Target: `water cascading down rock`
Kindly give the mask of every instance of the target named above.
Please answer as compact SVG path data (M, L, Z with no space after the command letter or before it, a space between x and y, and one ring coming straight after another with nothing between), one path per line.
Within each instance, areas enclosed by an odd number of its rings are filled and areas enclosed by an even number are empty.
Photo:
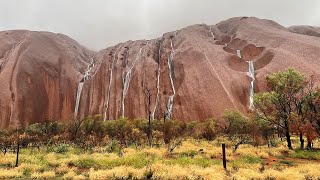
M212 26L209 26L209 32L214 39L215 37L212 31Z
M92 59L90 64L88 66L87 70L85 72L83 77L80 81L78 85L76 99L74 113L74 118L76 119L78 115L79 106L81 98L82 89L83 89L84 82L91 78L90 73L91 70L94 66L94 60Z
M241 51L242 50L237 50L237 56L241 59L242 58Z
M175 38L176 34L176 32L175 32L173 37L170 39L171 51L169 56L168 59L169 76L172 89L173 93L169 98L167 104L167 108L165 113L166 117L166 119L171 119L172 117L173 101L176 93L175 90L173 77L174 75L174 68L173 66L174 54L173 39Z
M158 62L157 77L157 91L155 105L154 109L152 113L152 119L155 120L155 114L157 110L159 102L160 85L160 81L161 65L160 67L161 63L160 65L161 59L161 50L162 40L160 40L159 43L158 58Z
M141 56L143 47L140 47L138 54L137 54L135 59L133 63L129 68L127 72L123 78L123 84L122 101L121 100L122 108L122 117L124 117L125 109L125 98L129 87L130 81L131 80L132 70L137 62L140 58Z
M254 93L254 82L255 78L254 76L255 72L254 71L254 65L253 61L247 61L249 66L248 76L251 78L250 87L249 105L249 109L252 109L250 110L254 109L254 103L253 99Z
M104 107L103 118L104 121L107 120L107 112L109 108L109 104L111 92L111 87L113 79L113 71L115 64L117 51L120 49L120 45L115 51L112 56L112 60L111 67L109 69L110 72L109 76L110 76L108 88L107 87L108 92L106 93L107 95L107 97L105 97Z

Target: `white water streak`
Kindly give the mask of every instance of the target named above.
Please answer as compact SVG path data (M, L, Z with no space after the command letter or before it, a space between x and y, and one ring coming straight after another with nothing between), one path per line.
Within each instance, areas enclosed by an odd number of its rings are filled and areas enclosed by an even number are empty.
M155 113L157 110L158 105L159 101L160 85L160 78L161 68L160 70L161 63L160 65L161 59L161 42L160 42L158 54L159 58L158 67L157 82L157 93L156 98L155 105L152 115L152 119L155 120Z
M255 79L254 74L255 74L253 61L247 61L249 66L248 76L251 78L250 89L249 104L249 109L252 109L250 110L254 109L254 102L253 98L254 94L254 81Z
M74 114L74 117L77 118L79 106L81 95L81 94L83 87L83 82L80 82L78 85L76 99Z
M212 31L212 26L209 26L210 29L209 30L210 33L213 38L215 38L215 37Z
M110 77L108 89L107 98L104 98L108 101L105 104L105 108L103 116L104 119L102 120L106 121L108 108L109 108L109 103L110 99L111 89L113 77L113 72L114 66L116 59L116 55L117 51L121 48L119 46L115 51L113 56L112 59L111 68L109 69L110 71Z
M242 50L237 50L237 56L241 59L242 58L241 51Z
M93 66L94 68L94 62L93 58L90 64L89 64L87 69L84 74L83 79L79 82L77 90L76 100L75 105L74 114L74 118L76 119L78 115L78 113L81 97L83 86L85 82L86 81L90 79L91 77L90 72L92 68Z
M173 106L173 102L176 92L174 87L173 74L173 63L175 50L174 52L173 42L172 40L176 35L176 31L172 39L170 39L171 48L171 52L169 58L168 56L168 60L169 76L173 93L169 98L167 103L166 118L171 119Z
M136 56L136 57L131 67L129 67L129 69L123 79L123 84L122 101L122 117L124 117L125 109L125 99L129 86L132 74L132 70L139 59L140 59L142 52L143 47L140 47L139 52Z

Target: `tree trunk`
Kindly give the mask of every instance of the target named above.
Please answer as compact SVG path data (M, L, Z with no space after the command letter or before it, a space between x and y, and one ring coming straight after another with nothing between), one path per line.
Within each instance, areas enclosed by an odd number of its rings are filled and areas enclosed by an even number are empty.
M18 141L17 147L16 158L16 162L15 167L19 167L18 166L19 157L20 145Z
M307 146L307 150L312 150L312 141L308 141Z
M300 136L299 134L300 138L300 148L301 150L304 149L304 141L302 133L300 131Z
M148 96L148 136L149 146L153 145L152 144L152 139L151 135L152 131L151 126L151 109L150 111L151 103L151 95L149 91Z
M235 144L233 148L233 152L237 152L236 151L240 145L244 143L244 140L241 140Z
M291 138L289 129L288 120L285 120L284 124L285 122L285 134L287 142L288 147L291 151L293 149L292 146L291 142Z
M291 139L289 131L286 131L285 135L286 135L287 144L289 149L292 150L293 148L292 149Z

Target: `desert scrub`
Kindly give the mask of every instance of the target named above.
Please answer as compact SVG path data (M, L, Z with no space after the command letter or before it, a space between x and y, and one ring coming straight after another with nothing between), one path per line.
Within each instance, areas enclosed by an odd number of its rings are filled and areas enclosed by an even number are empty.
M163 160L163 163L167 165L177 165L183 167L191 166L192 165L196 166L203 167L203 168L208 167L212 165L220 164L221 162L218 160L214 160L202 157L203 156L196 155L198 156L191 157L185 156Z
M279 163L288 165L289 166L293 166L294 165L293 161L287 160L280 160Z
M92 179L147 179L148 174L146 173L148 172L147 168L144 168L138 169L126 166L120 166L115 168L104 170L95 170L92 168L90 169L89 174L89 178Z
M0 169L0 178L3 179L16 178L20 178L24 177L23 173L19 171L17 170L19 169L13 168L9 169Z
M320 151L314 151L300 150L296 150L294 151L293 151L289 153L289 157L294 158L308 159L311 160L320 160Z
M48 179L52 178L51 179L55 177L55 172L51 171L47 171L42 173L36 172L32 173L31 178L34 179Z
M259 168L263 161L262 159L258 157L245 155L246 156L241 156L237 158L233 161L230 163L229 163L233 169L245 168L248 169L255 169L257 172Z
M15 162L16 155L12 153L8 153L5 155L4 156L1 152L0 155L0 168L7 167L13 167Z
M90 168L92 167L96 169L110 169L114 167L121 166L131 166L135 168L142 168L146 166L152 162L152 159L148 158L144 153L138 153L132 155L120 157L114 156L96 157L93 155L87 155L83 157L81 157L77 160L71 162L71 165L73 165L80 168Z

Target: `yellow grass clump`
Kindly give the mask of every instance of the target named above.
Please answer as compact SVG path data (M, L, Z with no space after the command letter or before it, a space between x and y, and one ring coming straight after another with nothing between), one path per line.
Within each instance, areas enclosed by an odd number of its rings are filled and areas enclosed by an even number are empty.
M23 176L22 172L19 172L18 169L14 168L12 169L1 169L0 172L0 178L2 179L15 178L19 178L23 177Z
M121 179L126 179L130 177L131 176L135 178L141 179L143 178L146 171L146 169L144 168L140 169L136 169L131 167L121 166L115 168L107 170L95 170L92 168L90 169L89 174L89 178L92 179L108 179L112 178Z
M42 173L36 172L32 173L31 178L36 179L43 179L54 178L55 176L55 172L51 171L47 171Z

